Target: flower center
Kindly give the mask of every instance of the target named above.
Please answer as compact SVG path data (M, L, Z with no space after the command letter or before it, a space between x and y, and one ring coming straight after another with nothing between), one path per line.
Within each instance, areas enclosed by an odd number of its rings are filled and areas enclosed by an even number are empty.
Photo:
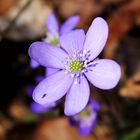
M55 45L53 46L58 46L59 42L58 44L58 40L54 39L52 40L50 40L50 44Z
M59 38L59 34L57 33L53 34L48 32L47 35L47 37L42 40L46 42L47 42L55 46L59 46L59 41L58 43Z
M80 114L80 116L88 116L90 114L88 109L84 109Z
M81 71L83 68L83 62L82 62L78 60L75 60L71 61L69 65L69 69L73 71Z
M90 66L93 64L89 63L89 59L88 59L90 55L90 51L89 51L81 50L83 51L75 52L69 56L67 57L66 58L62 63L64 64L65 70L64 72L66 73L70 73L71 76L74 77L76 76L78 78L78 82L79 84L79 80L83 75L83 74L89 70L90 70Z

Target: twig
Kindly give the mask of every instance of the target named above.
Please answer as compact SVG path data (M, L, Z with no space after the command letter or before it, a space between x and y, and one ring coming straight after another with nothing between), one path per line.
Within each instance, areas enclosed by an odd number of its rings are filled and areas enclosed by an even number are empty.
M14 26L17 20L20 16L30 4L32 1L33 0L28 0L25 4L19 11L13 20L11 20L11 21L7 27L7 29L6 27L4 31L0 33L0 39L1 41L3 37L4 39L4 37L10 30L12 26Z

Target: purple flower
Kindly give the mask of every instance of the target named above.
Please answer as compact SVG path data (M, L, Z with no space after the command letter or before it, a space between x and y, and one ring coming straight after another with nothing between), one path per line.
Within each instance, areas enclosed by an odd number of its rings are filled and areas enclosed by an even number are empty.
M35 79L35 84L31 85L28 87L27 86L26 92L29 97L31 97L35 87L36 87L36 83L37 84L45 78L42 76L36 76Z
M59 25L57 20L54 14L52 13L50 13L47 18L46 21L47 36L44 40L44 41L56 46L59 46L59 39L60 35L62 35L69 32L70 31L76 26L80 18L79 16L72 16L65 21L63 25L59 28ZM30 64L32 68L37 68L39 65L39 63L38 63L34 60L32 58ZM48 73L50 74L49 71Z
M35 42L31 45L29 49L29 53L30 57L42 65L46 67L60 69L56 73L49 76L39 83L35 89L33 93L33 98L37 103L44 104L48 104L56 101L61 98L66 94L65 109L64 111L66 115L74 115L78 113L84 109L87 104L89 99L90 93L89 85L87 79L95 86L101 89L109 89L114 88L117 84L120 78L121 74L121 70L119 65L115 61L107 59L95 59L103 49L105 45L107 39L108 33L108 26L104 19L97 17L92 23L86 35L83 30L79 29L79 30L72 31L66 34L61 36L59 42L62 47L56 47L46 42Z
M45 105L41 105L35 102L32 102L30 106L30 108L33 113L38 113L36 114L41 113L42 113L46 112L55 107L56 107L57 103L55 102L54 102L50 104Z
M96 125L97 117L97 113L99 110L100 106L98 102L92 99L90 99L87 106L86 107L82 112L74 116L70 117L70 124L75 125L77 126L79 131L80 135L85 136L89 134L90 134L90 133L95 125Z
M55 107L56 107L56 106L60 101L55 102L48 104L42 105L37 103L33 101L30 105L29 107L32 112L37 114L46 112L50 110ZM30 98L32 95L33 91L35 87L35 85L32 85L28 87L26 91L27 91L27 94ZM37 76L35 79L36 82L38 83L44 79L44 77Z

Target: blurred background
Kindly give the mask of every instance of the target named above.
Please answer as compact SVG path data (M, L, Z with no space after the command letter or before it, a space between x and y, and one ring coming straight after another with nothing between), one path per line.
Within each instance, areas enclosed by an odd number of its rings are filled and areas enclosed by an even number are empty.
M0 69L0 79L1 83L0 90L0 140L78 140L140 140L140 0L0 0L0 60L1 64ZM56 16L60 25L68 18L73 15L80 15L80 20L76 27L79 28L83 28L86 32L94 18L101 15L109 24L109 37L104 51L100 54L100 58L108 58L113 59L121 65L122 75L120 82L114 89L106 91L100 90L92 86L91 87L91 97L96 100L100 106L99 110L96 114L96 122L89 135L83 136L78 132L78 126L70 124L70 118L64 115L63 111L64 107L64 99L52 109L48 109L39 112L32 109L31 105L33 101L31 95L34 88L45 74L45 69L41 66L35 69L30 68L30 59L28 55L28 49L31 43L38 40L42 40L46 35L45 21L48 13L52 11Z

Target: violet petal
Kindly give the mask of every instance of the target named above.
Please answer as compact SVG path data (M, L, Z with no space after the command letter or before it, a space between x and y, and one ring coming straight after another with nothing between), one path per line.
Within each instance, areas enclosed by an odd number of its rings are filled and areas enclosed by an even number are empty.
M51 68L46 68L45 72L46 70L46 75L45 76L47 77L53 74L54 74L60 70L61 69Z
M75 30L63 35L60 37L60 41L59 41L61 46L67 51L70 56L74 54L75 53L77 54L79 52L83 49L83 46L85 38L85 34L83 30L79 29L77 30Z
M39 65L39 63L32 59L31 58L30 64L31 68L37 68Z
M57 47L56 47L46 42L35 42L33 43L32 43L29 49L29 53L30 57L36 61L40 64L46 67L54 68L58 68L62 69L64 68L64 64L63 63L67 56L68 58L68 56L61 48Z
M90 51L90 55L91 54L89 58L91 60L95 59L100 53L103 49L105 45L108 35L108 26L106 22L103 18L98 17L94 19L89 29L88 28L88 32L87 32L84 46L84 50L86 51Z
M48 104L54 102L58 100L65 95L65 94L71 85L73 80L73 79L69 74L65 74L64 71L59 71L61 72L57 72L57 73L50 76L46 78L38 84L33 93L33 98L37 103L42 104Z
M65 33L67 33L73 29L77 24L79 21L80 17L78 16L71 16L71 17L67 19L61 27L60 29L60 33L61 35Z
M86 106L88 102L90 93L89 86L89 85L85 77L82 77L80 80L80 84L79 81L76 85L75 82L77 82L77 78L75 77L74 81L66 96L65 107L65 111L64 111L66 115L71 116L76 114L83 110Z
M119 81L120 80L121 72L120 66L114 61L113 60L105 59L99 59L101 60L97 60L92 64L96 63L96 66L88 68L91 69L86 73L85 74L90 82L95 86L101 89L111 89L115 87Z
M47 17L46 21L46 25L47 31L51 33L51 34L55 34L59 32L59 27L58 22L54 14L53 13L49 13L49 15Z

